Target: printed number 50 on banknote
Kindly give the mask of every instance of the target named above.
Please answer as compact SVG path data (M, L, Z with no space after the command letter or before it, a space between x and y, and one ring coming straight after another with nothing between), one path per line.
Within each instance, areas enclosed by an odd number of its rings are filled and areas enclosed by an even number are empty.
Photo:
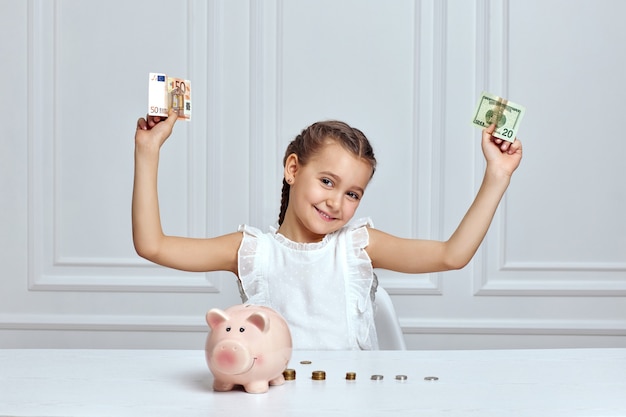
M483 92L480 97L472 122L476 126L483 128L489 127L492 124L496 123L496 129L492 135L496 137L510 142L514 142L518 130L525 111L524 107L489 93Z

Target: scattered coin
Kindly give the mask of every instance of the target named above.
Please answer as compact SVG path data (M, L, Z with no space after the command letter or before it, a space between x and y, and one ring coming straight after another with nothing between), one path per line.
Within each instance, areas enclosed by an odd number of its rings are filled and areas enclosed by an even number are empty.
M285 380L295 380L296 378L296 371L293 369L288 369L290 368L283 370L283 376Z
M424 380L429 381L437 381L439 378L435 376L428 376L424 378Z
M346 375L345 379L348 380L355 380L356 378L356 373L354 372L347 372Z
M371 376L371 380L383 380L384 376L382 375L375 374Z
M303 360L299 362L301 363L299 364L305 364L307 365L313 363L309 360Z
M396 375L395 378L396 380L403 381L407 380L407 376L405 375Z

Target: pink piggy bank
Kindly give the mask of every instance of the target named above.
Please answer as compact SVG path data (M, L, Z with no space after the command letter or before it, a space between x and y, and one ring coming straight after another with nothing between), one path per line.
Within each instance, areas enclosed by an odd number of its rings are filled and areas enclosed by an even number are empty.
M214 377L213 389L217 391L229 391L236 385L242 385L247 393L263 393L268 391L270 385L280 385L284 383L283 373L291 357L292 351L292 340L288 326L283 317L271 308L252 305L235 305L223 311L219 309L210 309L206 315L206 320L211 330L206 340L205 351L207 364Z

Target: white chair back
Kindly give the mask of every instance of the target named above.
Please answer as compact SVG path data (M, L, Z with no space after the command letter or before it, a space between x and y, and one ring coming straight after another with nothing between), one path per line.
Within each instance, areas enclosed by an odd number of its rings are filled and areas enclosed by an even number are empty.
M406 350L406 346L404 338L391 298L384 288L378 286L375 296L375 325L377 333L380 350Z

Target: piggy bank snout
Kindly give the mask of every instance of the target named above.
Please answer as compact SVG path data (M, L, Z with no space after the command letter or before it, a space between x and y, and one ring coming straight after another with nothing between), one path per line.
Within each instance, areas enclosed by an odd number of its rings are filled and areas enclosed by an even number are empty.
M215 345L211 357L211 363L212 367L221 372L227 374L239 374L247 371L254 365L254 359L247 347L240 342L235 340L224 340Z

